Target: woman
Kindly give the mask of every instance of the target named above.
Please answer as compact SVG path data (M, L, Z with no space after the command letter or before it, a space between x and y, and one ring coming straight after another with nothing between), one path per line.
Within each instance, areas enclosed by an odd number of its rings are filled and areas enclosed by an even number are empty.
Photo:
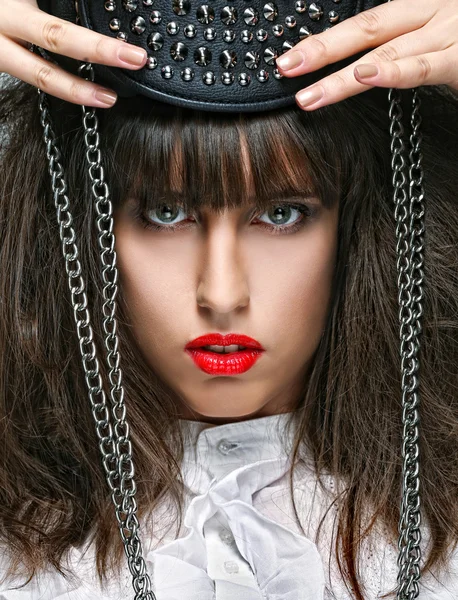
M135 478L145 560L157 599L201 598L377 598L396 586L396 544L402 469L395 243L386 98L375 92L334 104L316 114L295 108L252 115L213 114L161 105L145 98L121 99L100 117L105 166L115 213L116 249L120 275L117 311L125 395L135 459ZM1 176L2 363L2 528L5 578L0 588L3 599L128 597L132 594L98 452L86 384L62 260L35 90L26 84L12 84L2 93L1 114L6 127ZM458 592L456 439L458 414L456 397L457 313L456 102L436 90L423 98L428 240L422 348L422 542L424 553L421 598L454 598ZM53 100L52 108L67 175L96 344L103 347L104 331L98 240L92 230L95 209L89 201L92 184L81 158L85 146L76 108ZM100 364L103 381L108 382L107 368Z

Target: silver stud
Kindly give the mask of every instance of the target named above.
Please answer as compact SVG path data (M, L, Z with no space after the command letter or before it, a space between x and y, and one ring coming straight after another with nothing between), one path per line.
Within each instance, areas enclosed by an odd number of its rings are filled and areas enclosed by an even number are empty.
M140 35L145 31L146 27L146 22L144 18L140 16L136 16L131 22L130 27L133 33Z
M226 69L235 67L237 63L237 56L235 51L224 50L220 55L220 64Z
M190 0L173 0L172 5L173 12L178 15L181 16L188 14L190 10L191 6Z
M291 41L287 40L283 42L282 49L283 52L287 52L288 51L294 47L294 45Z
M259 29L256 33L256 37L259 42L263 42L267 40L268 38L268 32L264 29Z
M216 36L216 30L213 28L206 28L203 33L204 40L211 41L215 40Z
M172 66L166 65L167 66L163 66L161 70L161 74L164 79L170 79L173 77L174 71Z
M252 41L253 37L253 32L252 32L248 30L242 30L241 34L241 38L242 42L246 43L250 43Z
M246 53L244 61L247 68L253 70L257 68L258 68L260 60L260 56L258 52L254 51L250 51Z
M195 50L194 55L194 62L200 66L204 66L208 65L211 61L212 57L211 51L208 48L204 47L200 47Z
M259 15L257 10L251 7L245 9L243 17L246 24L253 26L257 24L259 20Z
M272 28L273 35L276 37L280 37L283 35L284 31L284 27L280 24L275 24Z
M222 22L226 25L232 25L236 23L238 17L238 13L236 8L233 6L225 6L221 11L221 18Z
M189 24L185 26L184 31L184 35L188 38L193 38L196 36L197 30L196 32L196 28L193 24Z
M275 3L269 2L264 5L263 10L263 14L266 20L270 21L274 21L277 18L278 14L278 8Z
M181 77L184 81L188 82L194 79L195 73L193 69L189 67L185 67L181 72Z
M309 7L308 13L311 19L314 20L320 20L323 15L323 10L321 6L316 4L317 3L311 3Z
M204 73L202 77L203 82L207 85L212 85L215 83L216 79L215 75L212 71L208 71Z
M146 67L151 70L155 69L158 65L158 61L156 57L148 56L146 63Z
M173 60L180 62L186 59L188 54L188 48L181 42L177 42L173 43L170 49L170 54Z
M180 28L177 22L173 21L167 24L166 30L169 35L174 35L178 34Z
M296 0L295 4L295 8L296 12L301 14L305 12L307 7L306 4L307 3L303 0Z
M264 61L269 65L274 65L275 61L278 56L278 52L275 48L271 47L267 47L264 51L263 58L264 56Z
M134 12L138 7L138 0L123 0L123 6L126 11L130 12Z
M341 2L341 0L332 0L335 2L333 3L337 3L336 4Z
M338 22L340 17L338 13L335 11L330 11L328 14L329 21L332 23L334 23Z
M225 71L227 72L223 72L221 76L222 83L225 85L231 85L234 81L235 78L233 73L229 72Z
M147 44L152 50L156 51L161 49L163 45L164 41L163 36L159 33L158 32L154 32L148 36L147 43Z
M127 33L121 31L117 34L116 38L122 41L127 41L128 39Z
M104 3L104 7L107 12L113 12L116 8L116 3L112 0L108 0Z
M154 4L154 0L143 0L143 5L147 7L149 7L153 5Z
M223 31L223 39L225 42L230 43L234 41L236 36L235 31L228 29L227 29Z
M114 18L110 21L109 26L110 30L114 32L116 32L120 30L121 23L120 19Z
M199 7L196 12L196 16L199 22L203 24L209 24L214 20L215 16L214 9L206 4Z
M283 78L283 75L279 72L280 71L276 68L273 69L273 74L274 78L278 80Z
M292 14L291 16L287 16L285 19L285 24L288 29L292 29L292 28L296 27L297 22L295 17Z
M251 76L247 73L243 72L241 73L240 73L238 77L238 81L241 86L248 86L251 80Z
M160 23L162 20L162 16L160 11L156 10L154 10L151 14L150 19L151 23L155 25Z
M262 83L267 82L269 75L268 71L261 69L256 75L257 79Z
M299 32L299 36L300 40L301 40L305 39L311 35L312 35L312 32L305 26L304 26L300 28Z

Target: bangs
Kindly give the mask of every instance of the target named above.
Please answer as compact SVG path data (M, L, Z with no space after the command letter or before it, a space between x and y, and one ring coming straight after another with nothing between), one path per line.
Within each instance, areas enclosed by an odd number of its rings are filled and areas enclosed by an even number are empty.
M203 112L171 107L157 109L150 103L148 110L122 111L108 121L104 128L107 132L106 140L111 144L106 150L113 204L117 206L134 197L144 209L153 209L164 203L180 203L186 211L197 211L204 206L216 211L235 208L247 203L265 211L276 201L315 196L328 208L339 198L338 166L319 160L326 153L317 148L316 125L307 130L301 122L309 116L297 115L297 110L280 111L274 115L264 113L252 115Z

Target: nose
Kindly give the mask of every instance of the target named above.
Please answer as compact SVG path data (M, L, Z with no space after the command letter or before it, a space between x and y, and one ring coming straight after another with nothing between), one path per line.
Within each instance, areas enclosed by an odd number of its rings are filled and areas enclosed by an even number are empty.
M234 224L221 222L216 226L209 228L202 254L202 263L196 299L199 306L204 307L221 316L229 314L249 304L249 292L246 269L243 260L241 245Z

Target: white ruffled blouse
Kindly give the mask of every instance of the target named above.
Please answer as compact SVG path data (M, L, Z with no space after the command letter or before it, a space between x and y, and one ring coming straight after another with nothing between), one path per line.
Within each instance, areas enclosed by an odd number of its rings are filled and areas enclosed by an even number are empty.
M354 600L339 574L331 543L335 513L335 504L328 512L319 541L315 543L315 533L320 520L332 502L333 482L328 478L328 493L317 485L311 464L299 467L294 479L294 498L306 537L302 532L294 515L289 489L290 441L282 439L283 425L289 415L283 414L216 426L196 421L181 421L186 441L182 470L186 487L184 522L178 536L171 526L173 516L167 506L157 510L148 523L142 523L142 539L145 558L157 600ZM76 576L69 579L55 572L43 573L21 589L12 589L15 583L0 584L0 600L125 600L134 597L130 574L125 564L120 576L101 586L95 572L93 550L91 546L72 550L69 563ZM391 546L374 534L363 546L361 566L365 600L375 600L396 588L396 539ZM419 600L458 600L458 552L454 553L446 573L422 576ZM422 544L425 550L427 537L424 531Z

